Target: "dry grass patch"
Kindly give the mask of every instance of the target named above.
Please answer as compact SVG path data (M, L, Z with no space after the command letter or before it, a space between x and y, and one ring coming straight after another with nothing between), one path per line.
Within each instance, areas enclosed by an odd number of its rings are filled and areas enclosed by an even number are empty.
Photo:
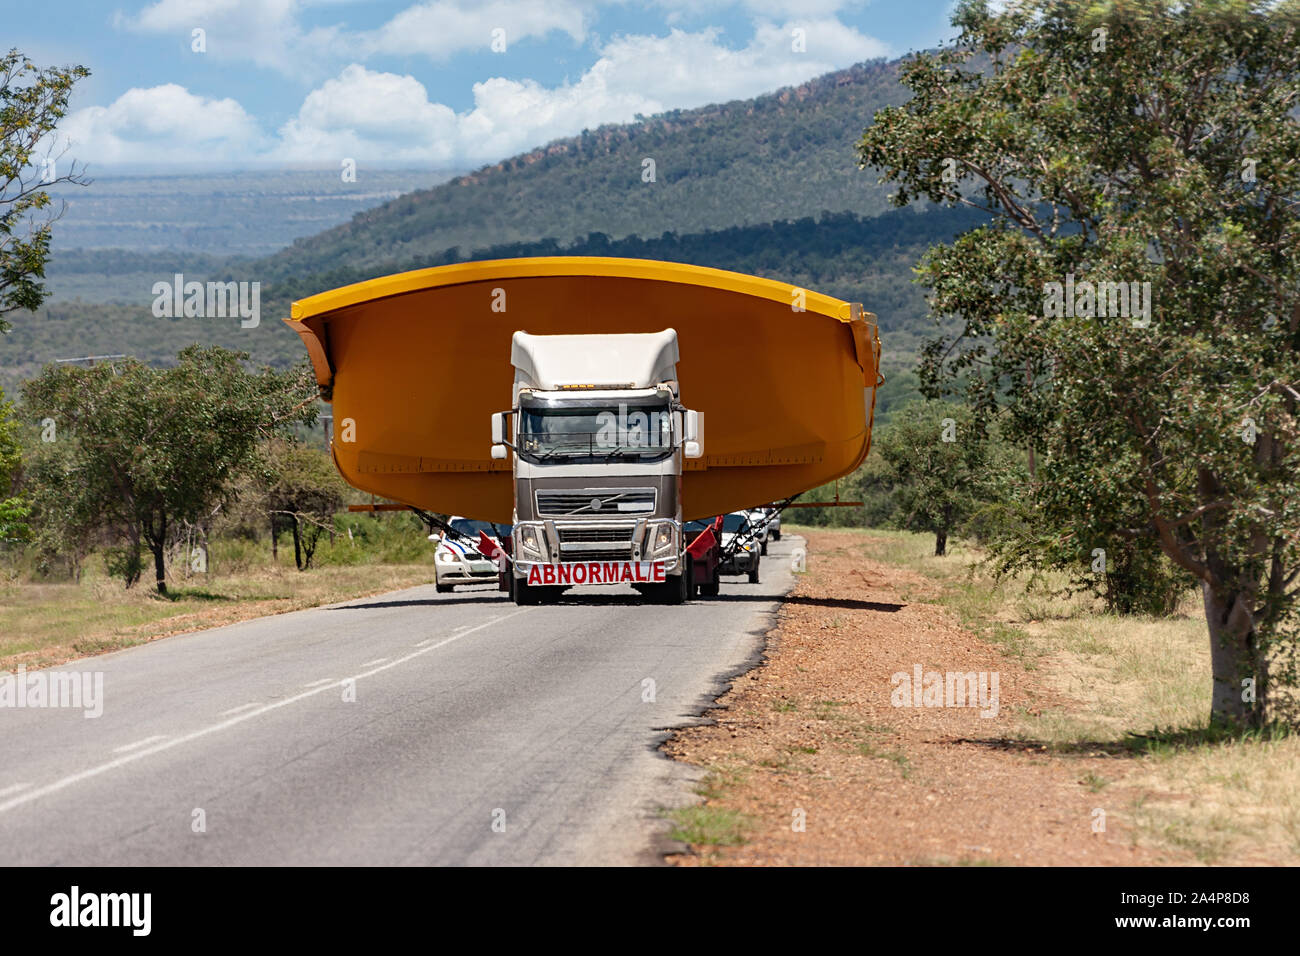
M432 565L378 565L326 566L301 573L292 568L272 567L212 577L206 581L173 587L168 598L159 597L143 583L129 590L90 566L79 584L30 584L10 582L0 585L0 671L56 665L80 657L134 646L173 634L225 625L260 616L282 613L433 582Z

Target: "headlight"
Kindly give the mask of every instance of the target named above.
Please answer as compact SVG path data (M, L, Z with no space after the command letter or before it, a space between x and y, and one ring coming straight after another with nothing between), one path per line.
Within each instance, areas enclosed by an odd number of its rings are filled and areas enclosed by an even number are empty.
M441 563L455 563L458 559L457 555L447 550L437 552L436 560Z
M649 539L649 550L651 558L674 552L676 548L676 537L675 524L671 522L660 522L653 527Z
M521 557L530 557L538 560L542 560L542 549L538 530L532 526L524 525L519 528L519 542Z

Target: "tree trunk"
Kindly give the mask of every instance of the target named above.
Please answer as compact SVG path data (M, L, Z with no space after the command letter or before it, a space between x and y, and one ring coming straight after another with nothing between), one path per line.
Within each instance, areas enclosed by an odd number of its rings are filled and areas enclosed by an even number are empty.
M1254 621L1245 595L1237 594L1224 597L1208 584L1202 583L1203 597L1210 640L1213 680L1211 723L1241 727L1262 725L1267 677L1258 655L1254 631ZM1248 692L1244 682L1248 677L1254 681L1253 694Z
M161 538L150 543L150 549L153 553L155 566L157 592L162 595L168 594L165 578L165 546Z
M292 525L292 532L294 544L295 562L296 567L300 571L304 570L300 524L297 516L294 515Z
M270 521L271 525L271 538L273 562L278 563L278 552L277 529L276 515L271 515Z
M935 552L935 556L946 556L947 529L936 531Z

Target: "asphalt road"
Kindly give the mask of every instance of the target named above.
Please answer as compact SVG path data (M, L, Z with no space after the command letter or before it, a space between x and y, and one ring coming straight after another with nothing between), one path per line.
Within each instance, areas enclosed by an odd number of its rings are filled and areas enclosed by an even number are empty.
M103 714L89 719L80 710L0 707L0 865L605 864L656 862L667 838L659 809L691 801L692 771L657 754L665 729L694 721L730 678L755 660L776 607L791 583L790 553L798 538L771 543L760 585L725 578L722 596L677 607L644 605L632 589L575 588L560 605L518 609L492 588L474 587L439 596L431 586L184 635L66 666L65 671L103 672Z

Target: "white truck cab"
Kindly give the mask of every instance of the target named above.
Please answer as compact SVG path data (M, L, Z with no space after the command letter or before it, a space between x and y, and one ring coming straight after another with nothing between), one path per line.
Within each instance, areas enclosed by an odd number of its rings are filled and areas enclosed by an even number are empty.
M676 368L679 357L676 331L670 328L656 333L580 335L534 335L520 331L513 333L511 361L515 371L511 410L492 415L493 458L503 458L513 451L514 502L512 591L518 604L539 603L574 585L630 583L649 597L669 603L682 603L689 593L689 561L682 535L681 490L682 461L703 455L700 416L681 405Z

